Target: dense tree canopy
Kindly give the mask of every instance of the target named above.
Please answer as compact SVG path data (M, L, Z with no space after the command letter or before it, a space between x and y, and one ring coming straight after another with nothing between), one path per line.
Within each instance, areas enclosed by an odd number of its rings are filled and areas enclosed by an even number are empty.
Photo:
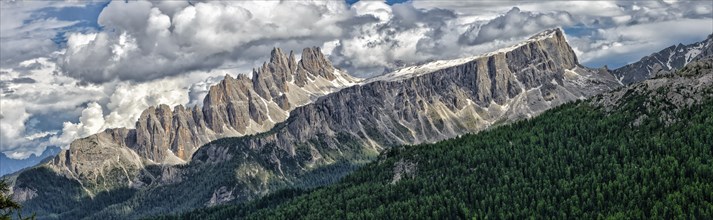
M547 112L536 118L437 143L394 148L383 153L378 160L345 177L339 183L307 192L287 190L250 203L202 209L176 216L165 216L158 219L356 219L487 218L562 218L713 219L713 101L709 98L689 107L677 107L660 98L639 94L627 94L622 103L608 111L585 102L567 104ZM414 165L409 174L399 164ZM397 171L402 174L400 180L394 182Z
M0 220L9 220L13 218L11 217L15 217L18 219L23 219L25 220L30 219L34 219L34 215L26 218L22 217L21 212L21 205L13 200L9 195L10 186L7 183L5 179L0 179Z

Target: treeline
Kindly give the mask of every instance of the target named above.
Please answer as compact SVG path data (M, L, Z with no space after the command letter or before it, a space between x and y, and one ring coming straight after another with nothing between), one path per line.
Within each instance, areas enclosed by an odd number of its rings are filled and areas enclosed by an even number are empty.
M307 193L300 191L284 191L249 203L202 209L176 216L163 216L155 219L425 219L472 219L577 218L588 219L617 218L652 219L713 219L713 101L709 98L698 104L685 108L656 107L648 96L630 93L623 103L610 112L583 102L567 104L549 111L536 118L433 144L394 148L383 153L379 160L365 166L333 185L313 190ZM413 173L394 182L395 168L399 163L414 164Z
M16 189L32 190L30 194L35 194L32 198L22 204L25 215L36 215L38 219L80 219L86 217L96 210L124 201L135 194L136 189L126 188L120 188L109 191L101 192L90 196L87 192L82 189L81 185L78 181L69 179L59 175L45 167L35 167L33 172L23 172L18 176Z

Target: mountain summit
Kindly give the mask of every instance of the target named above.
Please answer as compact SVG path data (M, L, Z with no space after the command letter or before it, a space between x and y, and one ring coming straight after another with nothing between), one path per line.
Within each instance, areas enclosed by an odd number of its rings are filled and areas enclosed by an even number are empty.
M686 66L688 63L702 59L706 57L713 56L713 34L710 34L705 40L687 45L680 44L671 46L665 49L642 58L638 61L624 66L614 70L611 72L624 84L630 84L648 79L660 75L669 74Z
M334 68L317 47L303 49L301 60L296 61L293 51L287 56L278 48L272 49L270 61L253 70L252 77L240 74L235 78L227 74L219 84L211 86L202 106L186 107L180 105L173 108L166 105L161 105L144 110L137 122L135 129L120 128L107 130L72 142L69 149L63 151L48 165L58 172L72 178L76 178L87 185L101 187L90 191L104 190L116 186L137 183L132 181L141 169L150 164L177 164L186 162L201 145L222 137L241 136L267 131L275 124L287 119L290 110L310 102L321 96L354 84L359 80ZM113 172L118 169L122 172Z
M376 157L383 150L397 145L435 142L516 120L535 116L550 108L567 102L592 96L622 86L609 72L586 68L579 64L561 29L552 29L541 33L519 44L483 55L452 60L437 61L403 69L385 75L360 82L335 69L316 48L305 49L298 63L292 54L287 56L278 49L273 50L270 61L255 69L251 78L241 75L236 78L229 77L212 87L202 109L177 107L172 110L166 106L148 109L137 123L137 130L114 129L79 140L52 162L19 175L14 189L21 192L35 192L36 196L24 197L27 207L41 212L88 216L92 218L116 217L133 218L166 213L160 210L178 211L230 202L248 201L284 187L315 187L330 183ZM83 211L47 210L40 206L49 199L73 201L77 198L100 196L92 193L110 192L122 191L127 198L114 201L111 206L90 202L76 202L79 207L93 207ZM64 183L75 192L52 196L47 186L29 180L46 172L62 172L65 177L54 177L53 182ZM187 165L175 166L165 165L186 160L193 154ZM220 137L248 135L215 140L197 148L203 143Z

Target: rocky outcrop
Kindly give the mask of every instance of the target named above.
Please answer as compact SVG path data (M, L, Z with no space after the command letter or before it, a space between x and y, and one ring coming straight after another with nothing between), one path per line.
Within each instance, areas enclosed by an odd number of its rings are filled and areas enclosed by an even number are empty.
M180 105L172 108L166 105L160 105L146 109L139 118L134 129L109 129L98 134L74 141L68 150L61 152L49 165L67 176L78 179L88 185L107 185L96 181L115 180L104 175L110 169L124 169L121 179L110 185L142 185L131 181L145 164L177 164L186 162L201 145L222 137L240 136L267 131L275 124L285 120L292 109L306 104L322 96L358 82L358 80L334 68L317 47L303 49L301 61L296 61L294 53L290 52L289 57L278 48L272 49L270 61L253 70L251 77L241 74L234 78L228 75L218 84L211 87L202 106L185 107Z
M224 186L223 186L214 191L214 192L210 200L205 204L209 207L228 202L234 199L234 196L232 195L233 191L231 189L230 191Z
M394 175L392 178L391 184L395 184L399 182L401 179L406 178L410 178L412 179L416 177L417 169L417 163L414 163L410 161L405 161L401 158L398 162L394 163L394 166L393 171Z
M130 184L132 180L144 167L146 160L138 155L136 152L126 147L135 143L135 130L131 129L120 128L118 129L108 129L100 133L84 138L78 139L72 142L68 150L64 150L51 161L47 165L59 173L63 174L69 178L80 180L84 185L84 187L94 189L91 191L99 191L111 189L115 187Z
M707 57L713 56L713 33L705 40L687 45L680 44L671 46L665 49L647 56L636 62L624 66L614 70L611 72L624 84L630 84L652 78L658 75L668 74L680 69L689 63Z
M317 101L293 110L286 121L278 124L268 132L253 136L211 143L197 150L191 163L196 168L232 158L221 164L234 164L236 170L249 164L262 164L250 170L260 170L268 180L290 184L299 180L304 173L337 163L354 163L379 153L394 146L433 142L488 128L523 118L532 117L560 104L588 97L620 87L620 83L607 70L589 69L578 64L576 56L567 43L561 30L557 29L542 33L516 46L480 56L446 61L438 61L396 71L322 97ZM239 189L255 188L260 190L243 190L234 195L237 200L265 193L259 186L269 184L262 181L248 181L238 178L233 182L221 182L209 188L233 184Z
M329 151L336 150L342 153L355 150L346 148L345 140L356 142L376 153L389 146L433 142L484 129L490 126L536 115L550 108L567 102L592 96L622 86L609 72L582 67L578 64L576 56L567 43L561 30L555 29L539 34L516 46L484 55L451 61L435 61L441 67L431 63L368 80L365 84L347 88L325 96L313 103L293 110L289 118L268 133L242 140L241 144L256 151L279 152L275 156L297 156L300 146L309 146L311 150L307 161L311 164L329 163L338 159ZM213 152L216 145L209 145L196 152L196 157L207 158L202 151ZM319 137L318 144L313 143L315 138ZM422 71L425 67L430 71Z
M37 196L37 191L33 189L29 188L15 188L12 194L12 201L15 201L21 203L29 200Z
M112 137L104 141L117 145L121 142L141 159L156 161L193 154L190 163L156 175L168 175L154 179L140 196L154 196L159 199L168 192L165 187L181 188L202 187L199 193L188 195L170 195L178 201L187 201L179 207L192 207L218 204L229 201L245 201L266 194L272 190L297 184L308 187L327 182L320 180L348 172L349 168L332 169L332 165L356 164L375 158L380 152L393 146L433 142L484 129L518 119L530 117L563 103L592 96L622 86L609 72L580 66L561 29L552 29L537 35L517 45L480 56L433 62L406 68L333 92L342 85L351 83L347 77L332 67L316 49L302 51L302 61L296 62L293 55L286 56L279 50L274 50L271 60L253 71L253 77L229 77L213 87L205 99L203 108L175 108L172 112L166 105L148 109L137 124L137 129L118 133L127 135L96 135ZM132 211L133 216L156 215L155 211L138 209L145 206L162 204L140 204L128 202L111 208ZM70 169L83 160L75 160L76 149L70 149L66 160L56 159L58 167ZM402 179L416 174L417 165L404 162L399 170ZM239 138L223 138L196 149L201 137L216 138L222 135L246 135ZM288 70L293 74L282 74ZM328 94L316 96L309 94Z
M602 107L606 111L613 111L619 108L624 104L631 103L630 97L645 97L637 101L642 116L630 124L635 127L639 126L641 121L649 117L656 117L662 122L668 124L672 122L668 120L677 120L675 116L682 109L690 108L692 106L701 104L705 100L710 98L711 91L713 91L713 57L705 57L687 64L684 68L674 73L630 85L625 88L598 96L588 100L594 106Z

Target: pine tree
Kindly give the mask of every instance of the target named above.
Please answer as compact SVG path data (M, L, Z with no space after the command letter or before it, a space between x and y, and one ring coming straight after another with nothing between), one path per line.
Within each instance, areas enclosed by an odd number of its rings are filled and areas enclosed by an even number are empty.
M10 220L14 213L16 213L19 220L20 219L34 219L34 215L27 218L23 218L21 215L21 205L11 199L9 195L9 186L3 178L0 182L0 220Z

